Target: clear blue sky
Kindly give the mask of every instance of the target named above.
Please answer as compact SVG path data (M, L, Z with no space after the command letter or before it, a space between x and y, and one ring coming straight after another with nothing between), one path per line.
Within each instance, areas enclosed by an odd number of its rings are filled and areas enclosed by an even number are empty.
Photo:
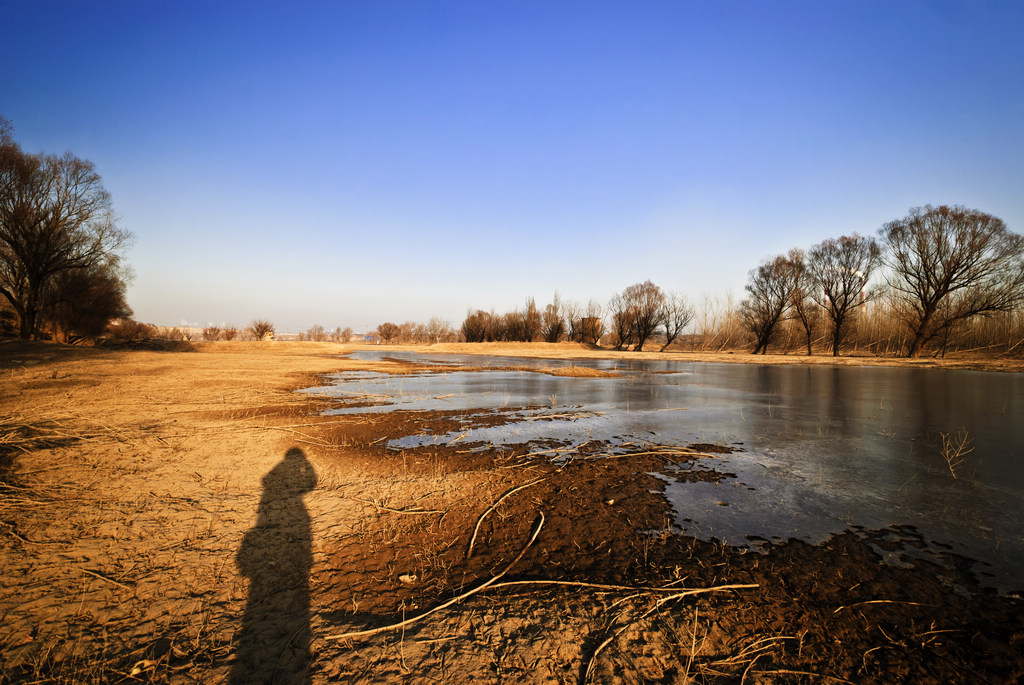
M633 282L649 279L698 303L706 297L742 296L747 272L765 257L854 231L865 234L923 204L961 204L1000 216L1017 233L1024 227L1024 2L790 1L561 2L554 0L245 2L0 0L0 107L26 151L72 152L95 162L135 243L127 257L137 273L128 295L138 319L162 325L235 323L268 317L284 332L319 324L354 328L441 316L458 327L469 307L507 311L533 295L543 307L557 289L564 299L604 301Z

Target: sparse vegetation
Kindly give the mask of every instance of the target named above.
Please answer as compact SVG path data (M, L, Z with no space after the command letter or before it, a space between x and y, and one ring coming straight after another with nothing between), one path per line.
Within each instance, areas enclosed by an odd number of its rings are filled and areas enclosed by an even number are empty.
M941 453L953 478L957 479L957 471L965 462L968 455L974 451L973 439L965 428L961 428L956 434L946 433L940 433L941 445Z
M251 321L247 329L248 333L257 341L272 339L275 332L275 326L270 322L263 319L256 319Z

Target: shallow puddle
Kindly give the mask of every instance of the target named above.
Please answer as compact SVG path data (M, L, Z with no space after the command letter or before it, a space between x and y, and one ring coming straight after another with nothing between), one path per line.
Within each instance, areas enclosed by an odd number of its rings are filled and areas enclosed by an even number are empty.
M577 446L589 443L669 445L712 443L737 447L733 453L705 457L701 467L735 475L715 482L678 482L667 478L665 494L677 512L676 524L689 534L738 546L795 538L815 543L846 529L909 526L940 553L949 551L985 562L977 569L983 581L1013 589L1024 587L1024 376L1018 374L883 367L829 367L596 360L573 360L572 365L619 371L620 378L564 377L529 371L508 371L508 367L549 368L570 363L565 361L449 355L360 352L352 356L374 361L386 356L423 364L463 365L474 370L396 375L362 372L336 374L329 386L303 391L338 398L337 414L408 410L473 410L506 412L506 424L466 428L439 435L401 436L388 443L397 450L458 441L471 445ZM964 430L973 449L953 473L942 454L942 434L952 435Z

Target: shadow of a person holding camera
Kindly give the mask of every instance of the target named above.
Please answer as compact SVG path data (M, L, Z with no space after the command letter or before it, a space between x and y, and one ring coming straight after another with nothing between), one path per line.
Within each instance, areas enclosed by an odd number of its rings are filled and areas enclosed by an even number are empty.
M239 569L249 580L248 598L229 682L235 685L255 683L308 683L311 656L310 603L309 578L312 561L312 535L310 518L302 498L316 486L316 473L301 449L292 447L262 480L263 488L256 525L247 532L235 559Z

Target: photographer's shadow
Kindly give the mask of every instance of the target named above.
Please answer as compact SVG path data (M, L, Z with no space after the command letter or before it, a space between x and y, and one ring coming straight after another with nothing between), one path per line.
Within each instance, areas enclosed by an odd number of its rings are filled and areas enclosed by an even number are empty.
M256 526L247 532L236 557L239 570L249 578L248 598L230 679L231 684L268 683L309 683L310 647L311 640L309 576L312 563L312 538L310 517L301 498L316 486L316 474L301 448L288 449L284 459L262 478L263 489Z

